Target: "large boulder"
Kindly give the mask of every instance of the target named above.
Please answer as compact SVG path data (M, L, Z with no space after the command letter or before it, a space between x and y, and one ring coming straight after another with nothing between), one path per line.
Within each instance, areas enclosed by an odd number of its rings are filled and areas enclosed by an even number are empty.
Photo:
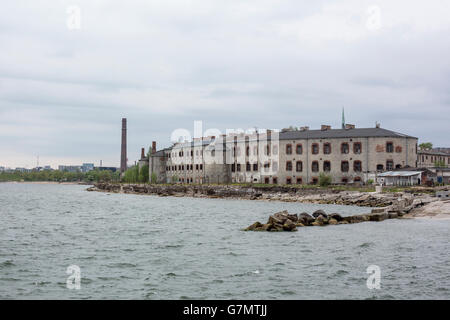
M263 227L263 225L259 222L255 222L255 223L246 228L245 231L255 231L255 229Z
M313 223L315 220L312 216L307 213L304 212L304 213L299 214L298 218L298 222L303 224L303 225L307 226Z
M343 217L339 214L337 213L333 213L329 215L330 220L331 219L334 219L339 222L342 221L343 221Z
M297 231L296 226L296 225L292 220L288 219L287 219L284 224L283 226L283 230L286 231Z
M328 217L326 213L322 210L318 210L316 211L311 215L315 218L319 217L321 215L325 218L327 218Z
M330 220L329 218L328 224L331 225L337 225L338 223L339 222L335 219L331 218Z

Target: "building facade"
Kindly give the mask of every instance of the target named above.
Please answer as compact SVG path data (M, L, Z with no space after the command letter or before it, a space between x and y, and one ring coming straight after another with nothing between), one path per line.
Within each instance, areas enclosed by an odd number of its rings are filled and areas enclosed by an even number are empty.
M424 167L428 168L439 167L450 167L450 155L449 153L441 152L433 150L419 150L418 153L418 167Z
M263 133L244 134L245 133L199 138L189 142L175 144L171 147L157 152L153 150L149 157L150 176L155 172L158 182L170 183L174 182L203 184L222 183L241 183L290 184L317 184L321 173L329 175L333 183L340 184L365 182L376 172L390 171L401 168L417 166L417 138L381 128L357 128L348 124L345 129L333 129L325 125L319 130L311 130L307 127L300 128L300 130L284 129L280 132L267 130Z

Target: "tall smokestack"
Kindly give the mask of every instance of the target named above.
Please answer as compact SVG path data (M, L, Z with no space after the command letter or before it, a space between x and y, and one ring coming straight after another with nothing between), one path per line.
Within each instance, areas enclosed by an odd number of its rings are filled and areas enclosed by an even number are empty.
M156 153L156 141L152 141L152 153L151 151L152 154Z
M141 148L141 159L144 159L145 157L145 148Z
M127 120L126 118L122 118L122 131L121 150L121 157L120 172L122 173L126 171L127 169Z

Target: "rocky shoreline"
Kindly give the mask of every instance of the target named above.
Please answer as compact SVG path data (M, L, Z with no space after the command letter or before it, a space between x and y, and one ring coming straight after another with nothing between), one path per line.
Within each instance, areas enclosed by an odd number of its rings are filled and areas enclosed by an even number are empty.
M323 188L307 188L303 189L283 186L263 187L251 187L231 185L169 185L147 184L127 184L98 183L87 190L114 193L120 193L143 194L163 196L218 198L225 198L255 200L294 202L326 204L351 205L365 207L385 207L402 203L404 206L411 205L413 200L417 200L415 204L424 204L437 200L429 194L416 194L403 192L391 193L360 192L358 191L342 191Z

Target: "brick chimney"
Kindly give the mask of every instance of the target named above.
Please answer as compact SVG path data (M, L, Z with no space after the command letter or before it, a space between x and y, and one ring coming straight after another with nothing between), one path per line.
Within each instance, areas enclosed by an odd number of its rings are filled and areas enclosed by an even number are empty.
M346 130L355 129L355 125L353 124L345 124L345 128Z
M156 141L152 141L152 149L151 153L153 154L156 153Z
M141 148L141 159L144 159L145 157L145 148Z
M331 130L331 126L329 125L321 125L321 130L324 131Z

